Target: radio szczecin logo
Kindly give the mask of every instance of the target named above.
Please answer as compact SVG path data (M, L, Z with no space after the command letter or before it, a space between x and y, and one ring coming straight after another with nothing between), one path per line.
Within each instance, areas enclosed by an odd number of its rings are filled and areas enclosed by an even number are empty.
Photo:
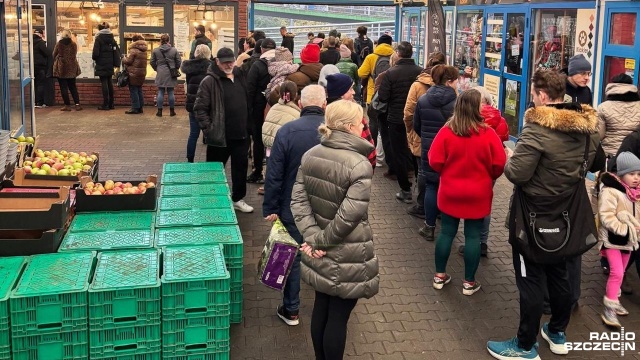
M634 332L625 333L623 326L620 332L605 333L591 332L589 334L589 340L584 342L566 342L565 346L567 350L586 351L611 351L620 352L621 356L624 356L625 351L635 351L636 349L635 343L636 337Z

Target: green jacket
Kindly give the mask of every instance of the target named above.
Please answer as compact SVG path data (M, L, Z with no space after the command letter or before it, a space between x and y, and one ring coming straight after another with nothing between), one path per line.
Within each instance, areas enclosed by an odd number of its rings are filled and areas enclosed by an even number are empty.
M341 58L339 62L336 65L340 72L340 73L348 75L354 81L353 85L353 89L356 90L359 79L358 74L358 69L357 65L353 63L353 61L349 58Z
M596 112L592 107L573 103L535 107L526 111L524 118L524 126L513 155L506 164L504 174L513 183L522 187L525 193L539 196L558 195L568 190L583 179L581 174L586 138L590 136L588 159L587 167L591 172L600 170L604 165L604 152L600 144L600 137L598 133L598 120Z

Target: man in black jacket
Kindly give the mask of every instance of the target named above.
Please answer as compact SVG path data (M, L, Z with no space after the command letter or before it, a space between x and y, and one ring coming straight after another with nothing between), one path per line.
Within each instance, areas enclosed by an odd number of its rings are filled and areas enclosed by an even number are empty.
M195 28L195 37L191 44L191 49L189 57L191 60L195 58L194 53L195 53L195 49L198 45L202 44L206 44L211 50L212 48L212 44L211 40L206 37L206 30L204 26L202 25L197 25Z
M292 34L287 32L286 26L282 26L280 29L280 33L282 36L282 41L281 46L286 48L290 50L290 51L293 55L294 49L294 39L293 41L294 35Z
M394 67L388 69L378 91L379 101L387 104L387 115L388 131L393 159L394 168L401 191L395 195L397 199L406 203L412 203L411 182L408 175L410 164L413 164L413 157L409 150L404 122L404 108L411 85L422 71L421 67L416 65L412 57L413 53L412 46L409 42L403 41L398 44L396 52L399 58Z
M366 56L372 53L374 48L373 43L367 36L367 26L359 26L357 29L358 36L354 42L354 50L358 58L358 62L357 64L359 68L366 57Z
M215 61L208 70L207 75L202 81L196 96L194 107L196 118L207 139L207 145L206 161L219 162L225 164L231 157L232 199L234 209L247 214L255 210L243 200L246 194L246 176L248 164L248 147L247 124L249 119L246 83L243 72L235 66L235 59L233 50L226 48L221 48L217 53Z
M33 47L34 69L35 93L35 107L39 108L46 107L44 103L44 96L48 69L51 62L52 53L48 48L44 39L44 33L42 29L35 29L33 36Z
M593 99L591 90L588 86L590 82L590 78L592 74L592 67L590 62L585 58L583 54L579 54L570 58L567 71L566 92L564 99L564 102L572 102L593 106Z
M264 122L264 112L267 102L264 92L271 79L268 70L268 61L266 53L276 48L274 39L267 38L262 41L261 48L262 55L252 64L247 76L247 90L249 102L249 115L248 134L252 137L253 143L253 170L247 179L247 182L254 183L260 183L264 182L264 178L262 174L265 151L262 141L262 126Z

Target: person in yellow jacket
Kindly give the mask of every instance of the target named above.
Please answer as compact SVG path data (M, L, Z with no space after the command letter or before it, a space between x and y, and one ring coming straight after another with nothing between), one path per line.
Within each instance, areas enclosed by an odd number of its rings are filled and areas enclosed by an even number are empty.
M433 52L429 57L426 67L411 86L404 109L404 121L407 132L408 145L413 156L417 158L417 163L421 165L421 137L413 130L413 118L417 102L420 97L427 92L430 87L434 85L431 75L431 69L437 65L446 63L445 55L441 52ZM424 204L424 200L426 181L423 170L419 168L418 180L417 178L418 194L416 204L406 209L407 213L413 216L423 219L425 218Z
M391 56L394 52L392 45L393 39L388 35L384 34L379 38L378 43L372 54L369 54L364 60L361 66L358 70L358 76L364 81L368 80L367 85L366 103L370 105L374 90L374 76L376 64L379 56Z

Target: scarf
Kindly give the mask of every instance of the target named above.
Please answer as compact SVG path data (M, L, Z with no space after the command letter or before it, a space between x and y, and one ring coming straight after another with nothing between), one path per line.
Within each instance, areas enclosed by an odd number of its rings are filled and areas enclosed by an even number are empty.
M627 184L623 182L621 178L620 179L617 175L613 175L621 185L622 184L626 191L626 194L628 198L631 202L636 202L640 200L640 188L630 188Z

